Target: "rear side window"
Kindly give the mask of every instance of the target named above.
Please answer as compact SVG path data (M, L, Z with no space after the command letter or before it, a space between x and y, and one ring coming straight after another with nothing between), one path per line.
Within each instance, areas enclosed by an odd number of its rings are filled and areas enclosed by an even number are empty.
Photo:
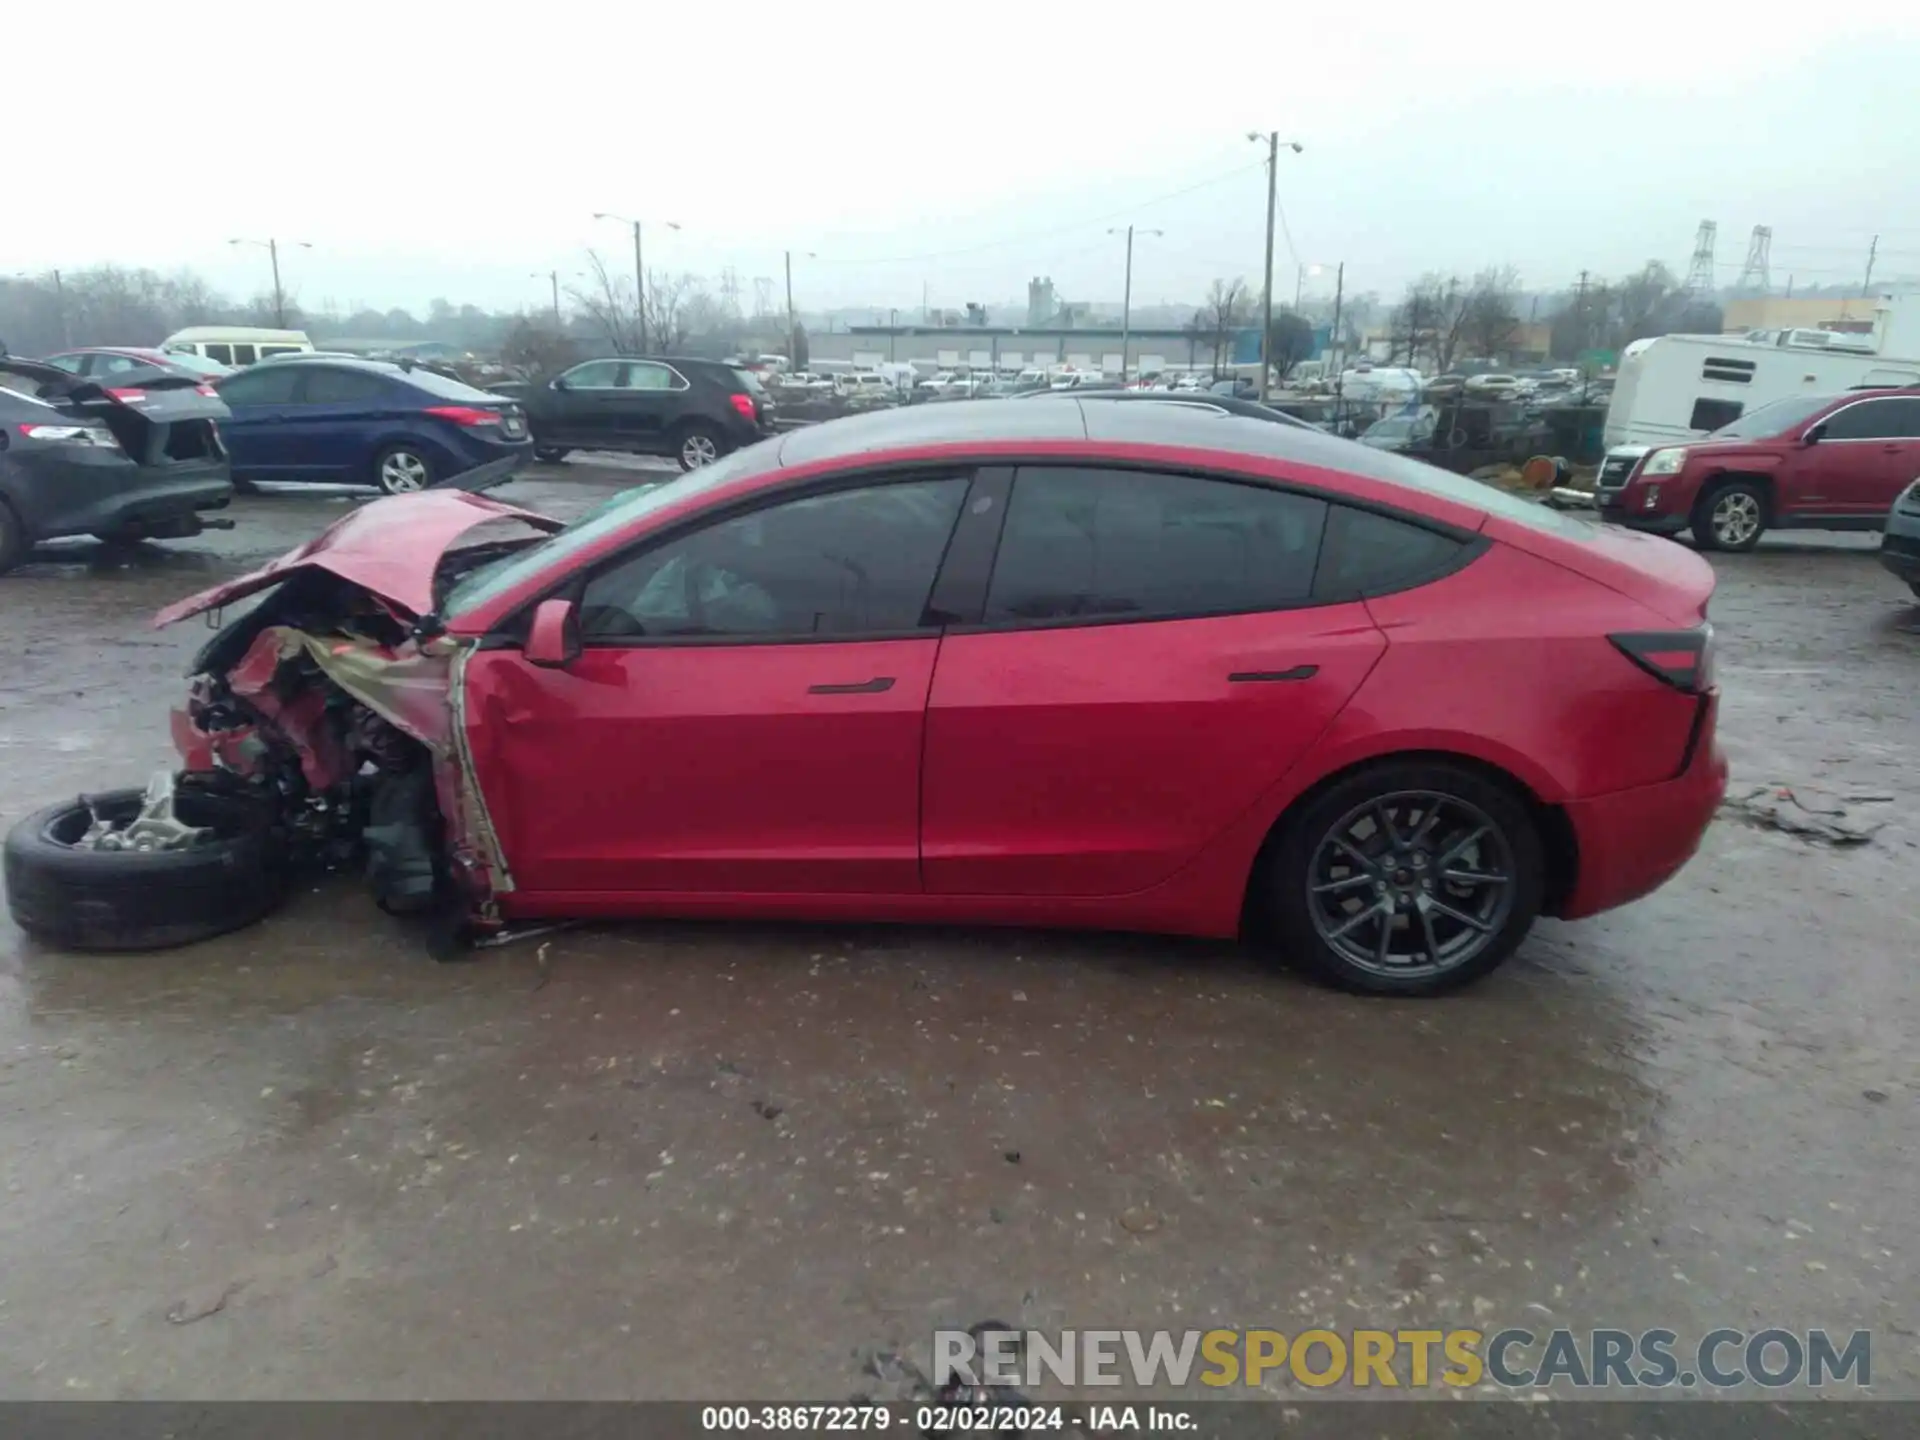
M1920 399L1889 398L1860 402L1837 411L1825 421L1824 436L1826 440L1884 439L1912 438L1920 435Z
M1268 488L1177 474L1073 468L1023 468L1016 478L987 599L987 623L1103 618L1169 618L1285 608L1308 600L1328 507L1325 501Z
M1367 510L1338 504L1331 506L1325 542L1314 587L1314 599L1323 602L1340 602L1407 588L1438 578L1460 563L1466 545L1462 541L1415 524Z
M225 365L230 365L234 363L232 347L224 343L207 343L202 347L207 357Z
M626 387L634 390L665 391L684 388L684 384L670 367L652 362L633 362L627 365Z
M234 344L233 349L233 364L244 366L256 363L256 351L254 346L250 344Z
M305 385L302 397L308 404L336 404L368 401L381 394L385 387L379 377L361 372L322 367L303 367Z
M264 345L258 348L262 358L279 355L301 353L300 347L287 345Z

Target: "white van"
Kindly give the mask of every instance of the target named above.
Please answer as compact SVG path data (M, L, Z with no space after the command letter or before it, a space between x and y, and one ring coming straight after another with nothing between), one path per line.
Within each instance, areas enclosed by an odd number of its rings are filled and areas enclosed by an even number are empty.
M226 365L245 367L269 356L312 352L315 348L304 331L249 327L202 326L185 328L167 337L160 348L166 352L198 355Z

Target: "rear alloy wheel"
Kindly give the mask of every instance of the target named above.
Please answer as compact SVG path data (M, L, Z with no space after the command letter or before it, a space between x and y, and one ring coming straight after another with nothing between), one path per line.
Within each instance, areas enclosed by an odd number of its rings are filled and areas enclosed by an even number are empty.
M1691 525L1695 542L1700 548L1742 552L1751 551L1757 544L1767 525L1767 498L1763 489L1750 480L1724 481L1710 489L1697 504Z
M1268 879L1281 937L1319 976L1346 989L1382 994L1431 995L1455 988L1489 972L1509 956L1529 930L1543 900L1543 863L1538 833L1524 804L1513 793L1472 770L1443 763L1385 763L1358 772L1320 794L1294 819L1273 855Z
M418 452L406 447L394 447L382 452L376 463L375 476L377 487L389 495L415 493L429 487L433 480L431 466Z
M678 441L676 456L683 471L690 471L712 463L722 454L720 443L713 431L703 426L695 425L682 432Z

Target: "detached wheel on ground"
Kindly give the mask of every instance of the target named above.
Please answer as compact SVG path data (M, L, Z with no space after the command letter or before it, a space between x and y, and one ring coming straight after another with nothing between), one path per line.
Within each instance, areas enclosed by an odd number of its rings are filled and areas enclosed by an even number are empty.
M1482 977L1503 962L1525 937L1542 905L1544 866L1540 839L1525 802L1511 790L1469 767L1440 762L1388 761L1361 769L1312 798L1289 822L1268 856L1264 896L1286 955L1297 958L1322 979L1352 991L1413 996L1439 994Z
M416 449L403 445L389 447L381 452L375 461L374 476L377 487L388 495L414 493L428 488L435 480L431 463Z
M155 806L155 787L110 791L48 807L18 822L4 844L4 873L11 917L29 935L64 948L94 951L138 951L182 945L232 931L262 918L282 900L286 886L285 842L271 807L250 797L169 785L163 804Z
M674 454L683 471L690 471L712 463L726 453L727 447L718 432L706 424L695 422L677 431L674 438Z
M1691 521L1691 531L1698 547L1744 553L1755 548L1769 521L1768 496L1763 486L1751 480L1723 480L1708 488L1696 504Z

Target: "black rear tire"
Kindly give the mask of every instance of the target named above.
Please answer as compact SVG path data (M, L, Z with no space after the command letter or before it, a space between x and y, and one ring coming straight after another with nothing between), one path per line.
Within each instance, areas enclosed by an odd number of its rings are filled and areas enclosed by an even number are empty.
M31 548L31 544L20 521L6 501L0 498L0 574L6 573L24 560Z
M175 798L176 813L185 823L215 828L217 837L192 848L144 852L80 849L73 844L87 829L88 807L77 799L50 806L26 817L8 833L4 847L4 874L12 919L29 935L65 949L94 951L141 951L183 945L238 929L267 915L285 896L287 877L285 839L272 806L249 796L222 794L182 785ZM92 796L94 810L106 816L131 815L140 808L143 792L129 788Z
M1287 818L1269 851L1259 880L1272 926L1287 958L1296 958L1317 977L1339 988L1378 995L1431 996L1454 990L1486 975L1508 958L1530 930L1543 902L1545 865L1542 843L1527 804L1515 791L1471 767L1440 760L1387 760L1360 769L1324 789ZM1496 844L1511 861L1510 894L1504 912L1476 949L1441 968L1400 975L1359 964L1322 936L1311 909L1315 857L1347 817L1373 800L1411 794L1455 800L1484 816L1497 831ZM1414 915L1407 914L1404 934L1411 937ZM1367 906L1373 904L1371 890L1361 884Z
M563 460L570 452L571 447L548 445L536 445L533 452L536 460L547 463L557 463Z

